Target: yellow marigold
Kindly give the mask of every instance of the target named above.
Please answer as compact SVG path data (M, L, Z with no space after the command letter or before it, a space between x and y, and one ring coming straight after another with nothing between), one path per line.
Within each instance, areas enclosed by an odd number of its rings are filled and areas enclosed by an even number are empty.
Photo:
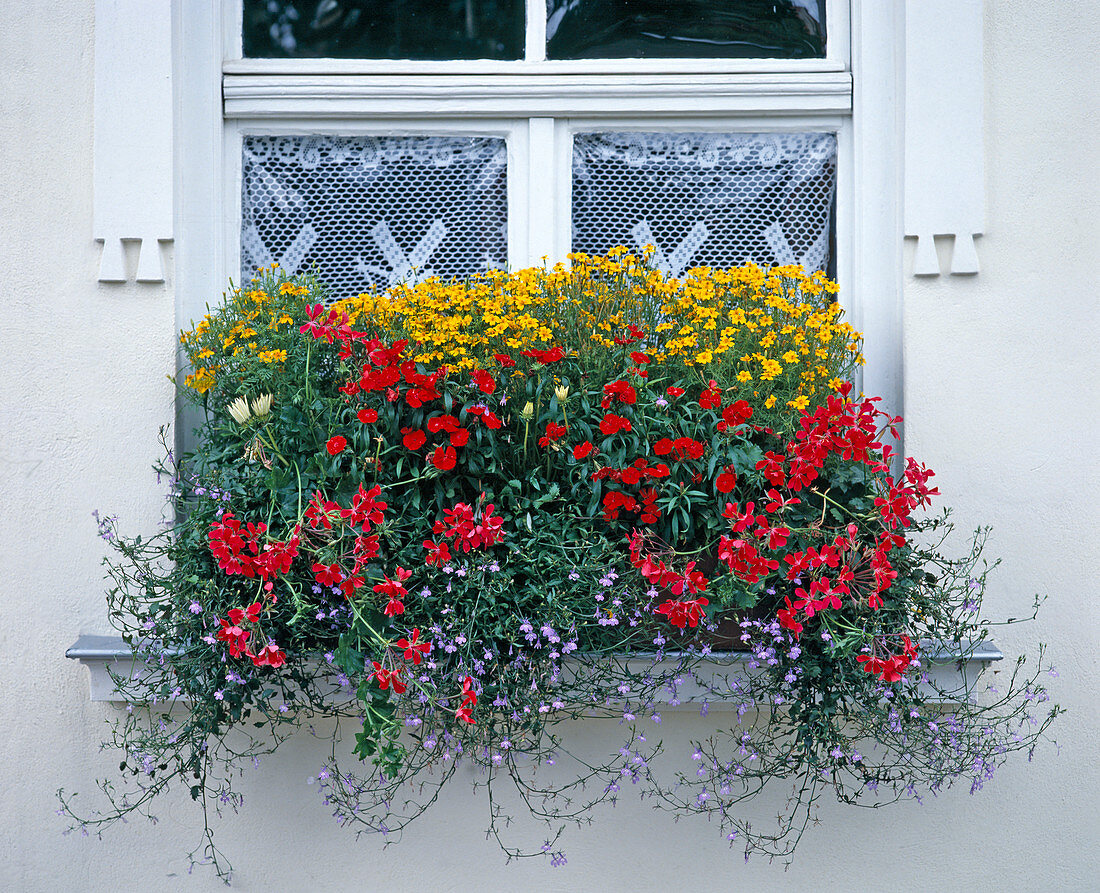
M212 388L216 381L214 371L202 367L192 374L186 376L184 385L192 388L201 394Z
M285 350L278 349L274 350L261 351L257 355L258 359L265 363L278 363L285 362L288 354Z
M777 401L776 395L771 395L765 400L764 404L766 408L770 409L774 407Z
M809 404L809 398L805 395L801 395L793 400L787 402L787 406L793 409L798 410L806 409Z

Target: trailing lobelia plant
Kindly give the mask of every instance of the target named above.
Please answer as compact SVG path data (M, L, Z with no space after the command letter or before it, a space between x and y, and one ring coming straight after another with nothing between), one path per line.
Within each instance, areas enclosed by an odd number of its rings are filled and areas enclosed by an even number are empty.
M152 706L126 712L113 733L128 789L104 781L109 807L79 818L65 795L62 808L87 830L149 808L157 795L182 784L205 809L239 806L235 770L318 716L337 719L319 788L340 823L392 836L422 812L463 761L480 766L489 830L511 857L527 852L503 838L502 785L550 829L540 853L561 865L560 833L630 782L671 811L707 814L749 853L791 854L823 792L870 806L967 781L979 788L1009 752L1032 749L1055 716L1034 665L1021 662L996 694L942 688L929 673L931 649L965 662L988 628L978 613L986 580L981 531L962 557L945 556L946 515L930 516L932 472L913 460L897 461L884 441L898 424L851 385L861 360L859 335L842 320L833 282L795 267L694 270L681 282L618 250L603 258L572 256L572 267L487 273L466 282L427 282L330 304L314 281L268 269L180 338L191 368L183 390L204 412L194 447L174 464L176 518L169 531L151 539L113 537L111 617L147 668L119 685L126 697ZM664 778L650 763L661 744L648 741L639 724L666 703L735 704L707 739L691 742L683 771ZM603 715L620 720L625 740L602 760L573 756L560 720ZM794 785L787 809L773 830L752 826L738 807L769 784ZM346 721L356 723L354 754L369 766L357 774L339 758ZM207 821L202 853L224 871ZM553 782L536 769L554 761Z

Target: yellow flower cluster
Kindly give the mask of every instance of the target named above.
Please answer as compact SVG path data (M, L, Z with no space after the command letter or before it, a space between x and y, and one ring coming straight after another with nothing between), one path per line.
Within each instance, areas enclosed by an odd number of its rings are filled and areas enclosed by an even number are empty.
M671 371L696 372L748 390L771 408L779 399L794 410L804 405L802 398L838 386L839 377L861 362L859 333L841 320L842 312L834 298L839 288L821 272L809 274L795 265L764 270L752 264L727 270L692 269L682 281L666 277L623 249L614 249L605 257L570 254L571 267L528 268L509 275L495 270L465 282L428 280L414 287L399 286L380 294L366 294L336 304L358 325L367 324L392 337L405 337L418 347L417 360L427 364L445 363L459 370L489 365L493 353L559 345L585 358L617 349L615 342L633 325L647 333L639 347Z
M207 314L192 330L181 332L180 342L194 371L185 377L184 384L201 394L211 390L229 369L239 378L250 362L254 360L265 366L275 367L286 362L290 336L294 331L295 313L302 307L302 298L309 296L309 287L288 279L273 270L259 270L259 277L246 289L234 289L220 308Z

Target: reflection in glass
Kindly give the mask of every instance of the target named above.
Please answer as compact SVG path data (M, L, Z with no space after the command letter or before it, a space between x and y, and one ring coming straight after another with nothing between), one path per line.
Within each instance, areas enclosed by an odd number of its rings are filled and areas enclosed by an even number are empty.
M243 49L245 58L340 58L437 60L460 59L520 59L524 50L525 0L243 0Z
M823 58L825 53L825 0L547 0L547 59L636 58Z

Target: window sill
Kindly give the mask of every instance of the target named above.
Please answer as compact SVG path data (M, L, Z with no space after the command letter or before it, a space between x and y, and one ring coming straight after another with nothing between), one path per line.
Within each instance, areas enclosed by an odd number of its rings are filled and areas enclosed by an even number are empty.
M928 677L925 689L927 698L945 703L956 702L974 692L977 678L992 663L1004 659L1003 653L991 641L982 641L960 650L924 642L922 656ZM90 700L125 704L128 700L117 689L115 678L134 679L139 677L143 663L119 636L83 635L64 654L68 658L78 661L89 668ZM720 702L711 694L708 698L705 686L688 680L675 694L664 693L663 702L670 707L692 708L707 700L711 709L736 706L732 701ZM724 652L714 654L700 664L699 675L719 683L725 674L748 663L752 655L747 652ZM670 652L666 657L676 657Z

